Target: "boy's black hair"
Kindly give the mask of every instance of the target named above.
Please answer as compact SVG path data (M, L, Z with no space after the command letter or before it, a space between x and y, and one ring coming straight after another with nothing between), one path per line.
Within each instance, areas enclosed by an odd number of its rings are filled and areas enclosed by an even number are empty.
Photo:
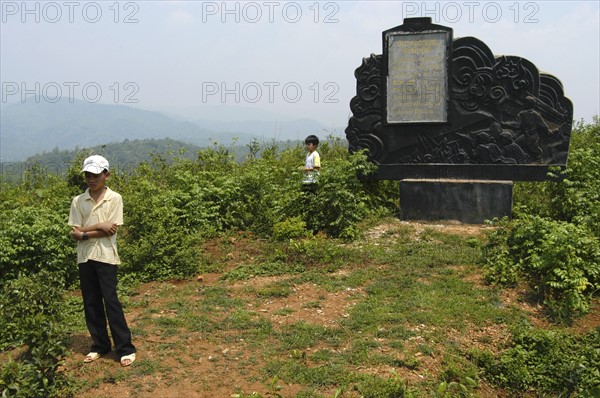
M305 144L307 144L311 143L315 145L316 146L318 146L319 142L319 140L317 136L315 135L308 135L305 140Z

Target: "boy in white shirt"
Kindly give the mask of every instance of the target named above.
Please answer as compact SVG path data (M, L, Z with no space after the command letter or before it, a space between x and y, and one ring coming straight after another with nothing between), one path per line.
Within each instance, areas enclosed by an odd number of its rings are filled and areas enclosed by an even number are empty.
M316 150L319 143L318 137L314 135L309 135L305 140L307 152L304 169L305 175L303 182L303 184L316 184L318 180L319 171L321 167L320 159L320 155Z
M117 266L120 262L116 245L116 235L118 227L123 224L123 207L121 195L113 191L105 185L110 175L108 162L103 156L93 155L84 160L82 171L89 189L73 199L68 223L72 228L71 237L78 242L77 249L77 260L79 267L79 275L87 326L93 341L90 352L85 357L84 362L91 362L111 351L111 344L107 330L107 319L114 342L116 351L122 366L129 366L134 362L136 349L131 340L131 335L117 293Z

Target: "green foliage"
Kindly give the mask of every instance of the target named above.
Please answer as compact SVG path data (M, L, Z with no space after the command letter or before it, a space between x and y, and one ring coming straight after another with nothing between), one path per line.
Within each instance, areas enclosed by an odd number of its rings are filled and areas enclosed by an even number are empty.
M0 328L2 332L0 340L0 350L9 347L14 347L27 342L30 337L27 333L36 332L28 329L28 323L37 316L41 316L51 319L58 319L60 312L60 307L63 288L58 274L45 270L33 276L23 276L7 281L0 291L0 308L2 312L0 319Z
M514 284L519 280L524 279L539 299L544 302L554 318L561 321L570 321L572 316L584 313L588 310L592 294L600 288L600 242L587 228L570 223L552 220L535 216L530 216L508 223L502 223L501 228L491 234L489 243L484 249L484 263L488 271L487 277L490 282Z
M511 234L510 224L507 219L495 222L499 228L488 234L488 243L482 247L483 254L482 263L486 268L485 273L485 277L488 283L513 287L517 285L520 279L520 270L516 263L512 259L508 242L509 235Z
M354 389L360 393L362 398L399 398L410 397L411 395L408 391L406 384L399 376L393 375L387 379L372 375L365 375L360 377L360 381L355 385Z
M59 275L65 285L71 287L77 280L77 269L74 262L75 252L69 233L69 228L66 224L65 214L56 213L52 208L41 206L26 206L0 212L0 222L2 226L0 230L0 289L8 281L16 278L19 274L28 275L33 275L43 270Z
M202 240L230 230L247 230L265 236L271 236L275 241L306 237L313 233L324 232L330 235L350 239L358 237L357 223L369 216L388 213L394 206L393 191L384 183L363 183L357 179L357 173L367 174L375 167L360 153L350 155L341 140L322 143L324 163L321 179L317 193L306 192L301 189L302 174L297 165L301 163L305 151L298 145L280 150L274 144L261 149L256 142L249 146L249 155L242 163L238 163L236 153L219 144L200 150L195 159L155 157L128 174L112 174L110 185L124 197L125 226L119 232L119 245L125 273L138 275L142 281L187 277L198 271L199 244ZM71 183L76 184L76 175Z
M540 300L544 302L552 317L559 321L570 322L573 316L584 313L588 310L591 297L600 290L600 120L596 116L591 124L579 123L572 133L568 167L564 170L554 170L552 174L560 180L541 183L518 183L515 187L515 210L516 220L512 222L502 221L496 225L500 228L490 235L489 243L484 248L484 263L487 269L487 280L493 283L515 285L524 280Z
M276 241L283 241L298 238L304 238L308 236L308 232L306 229L306 223L298 217L293 217L280 222L276 223L273 227L272 239Z
M308 228L314 232L323 231L331 236L349 240L353 240L359 237L358 222L372 215L380 215L394 208L394 199L390 199L391 195L379 195L389 187L384 183L369 183L358 180L357 175L361 174L366 175L374 171L375 167L372 163L368 162L366 155L362 152L338 156L328 160L328 156L335 155L339 148L339 146L325 149L322 154L322 167L316 192L304 192L300 195L299 200L286 209L286 213L303 216Z
M547 194L550 199L551 216L555 219L563 220L587 227L593 232L596 237L600 238L600 119L596 117L593 124L586 125L581 122L573 133L573 148L569 155L568 166L562 176L564 180L560 183L549 184Z
M18 362L10 358L0 369L0 391L3 397L25 398L68 397L62 391L63 386L67 384L67 380L59 373L47 374L37 368L34 364L26 362Z
M194 274L198 267L195 255L195 246L198 241L185 227L177 215L177 209L174 203L178 201L177 193L170 190L163 190L157 191L156 187L143 177L139 177L133 186L129 187L123 191L125 227L119 231L119 251L123 261L122 272L135 274L140 281L161 280L173 278L183 278Z
M512 344L499 358L489 353L475 353L475 361L485 369L487 378L494 383L516 392L526 392L533 388L540 394L549 394L561 396L591 396L598 391L600 376L600 328L581 336L576 336L565 332L537 330L527 325L518 327L513 333Z
M118 241L122 262L121 272L143 281L188 277L198 272L201 241L229 230L246 230L265 236L272 236L275 241L307 237L312 233L323 232L349 239L358 237L357 223L366 217L389 212L393 207L395 193L384 184L359 182L356 173L365 173L374 168L362 154L350 155L342 141L333 139L322 143L322 155L327 158L319 191L312 195L301 190L302 173L298 169L305 154L301 145L280 149L274 144L262 146L255 142L248 146L248 155L242 163L238 162L240 156L230 149L218 144L198 151L195 158L171 154L155 156L138 166L125 167L108 155L114 165L108 185L123 196L125 224L119 231ZM91 151L83 150L75 154L65 178L54 175L48 168L33 166L23 176L20 184L3 184L0 218L3 222L0 237L2 281L16 278L21 271L30 274L45 268L61 273L67 285L76 283L75 245L70 238L66 224L70 200L85 188L80 171L81 160ZM102 146L101 153L110 150Z
M515 184L514 202L516 214L532 214L573 223L584 226L591 230L595 236L600 238L600 119L596 116L591 123L587 124L580 122L572 132L570 150L567 167L564 171L554 170L552 175L560 177L561 181L549 181L541 183L519 182Z
M2 315L0 322L1 335L0 348L16 347L24 343L28 350L21 353L17 361L11 359L0 369L0 390L5 397L55 397L60 386L66 384L66 378L57 371L62 359L66 353L65 332L61 320L61 309L63 289L63 281L54 273L43 271L33 276L21 276L6 283L0 295L0 308Z
M465 377L464 382L459 382L455 381L447 382L445 381L439 384L437 391L436 390L437 397L470 397L474 396L474 390L478 387L478 383L473 379L469 377Z
M473 364L462 357L449 355L443 359L442 363L443 367L440 376L443 381L439 385L436 392L437 397L467 397L476 396L475 391L479 385L477 381L479 371Z

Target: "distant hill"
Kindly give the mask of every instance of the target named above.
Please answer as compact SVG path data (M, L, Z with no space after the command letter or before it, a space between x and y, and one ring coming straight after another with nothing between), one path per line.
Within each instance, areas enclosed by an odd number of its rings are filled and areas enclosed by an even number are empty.
M259 139L274 139L278 141L295 140L303 140L308 134L317 134L320 138L331 134L341 136L347 124L339 125L325 125L313 119L305 118L298 118L298 114L291 114L268 108L253 108L246 106L234 104L228 104L216 105L204 104L200 106L174 107L162 109L153 109L172 116L177 119L186 120L213 131L224 131L251 134Z
M51 151L45 151L29 157L25 161L0 163L1 176L4 180L15 182L20 180L23 173L35 165L47 171L57 175L64 175L78 155L82 153L86 156L94 154L99 154L105 156L111 165L111 170L120 171L127 171L137 167L140 163L151 160L153 156L158 156L170 162L174 157L195 159L201 147L174 140L168 139L123 140L122 142L83 148L76 147L75 149L61 150L56 148Z
M54 165L71 164L80 152L87 156L94 154L98 154L107 158L110 164L119 168L134 167L145 161L150 161L153 156L160 156L169 161L175 157L195 159L198 151L202 148L198 146L167 138L163 139L125 140L121 142L95 146L88 148L76 148L72 150L55 150L38 154L28 158L24 163L28 165L38 164L39 165Z
M256 113L248 112L241 114L234 107L229 112L224 108L198 107L173 116L168 116L158 111L144 110L123 105L91 103L78 100L71 102L65 97L55 103L31 101L0 105L0 162L20 162L38 153L73 149L77 147L86 148L107 144L121 142L125 139L134 140L169 138L201 147L209 146L214 142L225 145L245 145L255 138L259 141L274 141L303 140L308 133L326 137L329 133L320 123L310 119L291 119L268 112Z
M283 121L250 120L236 121L231 121L225 120L221 121L202 119L193 119L192 121L204 128L215 131L229 131L249 134L260 139L274 139L278 141L293 140L303 140L308 134L314 134L325 137L324 128L320 123L313 120L307 119L299 119Z
M228 145L235 137L239 138L238 143L248 143L252 136L241 133L218 133L201 127L191 122L177 120L157 112L143 110L123 105L108 105L75 100L71 103L66 99L61 99L55 103L27 101L4 105L1 109L0 132L0 161L5 162L21 161L34 154L55 149L62 150L119 142L125 139L156 139L169 138L200 146L210 145L212 140Z

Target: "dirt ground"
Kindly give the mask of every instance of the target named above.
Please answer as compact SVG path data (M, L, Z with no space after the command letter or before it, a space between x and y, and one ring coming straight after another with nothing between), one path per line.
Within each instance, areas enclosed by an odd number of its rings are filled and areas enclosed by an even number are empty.
M182 335L166 336L151 334L141 337L134 337L138 352L138 361L130 368L121 368L114 353L89 364L81 363L90 343L88 334L72 335L72 353L66 360L63 369L94 386L81 396L103 398L126 397L181 397L208 398L231 397L240 390L248 394L256 391L264 397L277 395L266 387L261 370L268 359L255 352L250 342L235 336L225 336L218 340L208 340L200 333L186 333ZM303 319L307 323L329 327L346 317L353 306L365 297L366 292L360 288L331 293L310 283L293 286L293 293L286 297L269 299L256 304L256 300L244 300L249 309L259 313L271 322L275 331ZM449 337L462 347L501 348L510 336L503 326L491 325L481 328L473 327L468 334L450 330ZM417 370L400 367L357 367L357 371L387 376L393 371L412 386L438 374L442 359L434 356L422 356ZM241 237L227 245L226 253L222 251L223 242L218 240L207 243L204 248L215 256L222 256L233 269L240 259L257 255L257 250L252 240ZM550 327L543 315L540 307L527 301L524 289L508 289L502 291L501 298L503 305L514 305L524 310L533 324L542 327ZM427 228L449 233L479 237L491 227L483 225L437 224L409 223L414 229L414 238L418 239L420 233ZM250 289L258 289L286 279L290 276L275 277L255 277L245 281L232 283L228 286L234 296L244 299ZM393 231L405 223L398 221L376 226L365 234L367 240L393 239ZM580 334L600 325L600 307L596 301L590 314L576 323L571 329ZM176 289L189 285L213 286L223 274L202 274L195 280L173 283ZM160 307L162 298L149 296L161 283L148 283L140 287L137 297L149 300L148 305ZM284 397L292 397L302 390L302 386L275 381L282 388L277 392ZM417 345L421 336L432 332L430 325L416 325L415 334L407 343ZM480 397L494 397L504 395L483 383L476 392ZM133 328L144 308L134 307L126 311L127 320ZM171 356L164 357L165 347L185 341L185 349L173 351ZM152 316L166 318L178 315L164 310ZM480 275L469 277L469 282L484 285ZM332 389L318 391L326 397L333 397L336 391ZM380 350L394 350L381 341ZM151 368L150 364L160 363L160 369ZM353 397L352 392L345 392L343 397ZM134 372L135 377L128 377L127 372ZM306 304L317 302L319 306ZM339 273L348 272L342 268Z

